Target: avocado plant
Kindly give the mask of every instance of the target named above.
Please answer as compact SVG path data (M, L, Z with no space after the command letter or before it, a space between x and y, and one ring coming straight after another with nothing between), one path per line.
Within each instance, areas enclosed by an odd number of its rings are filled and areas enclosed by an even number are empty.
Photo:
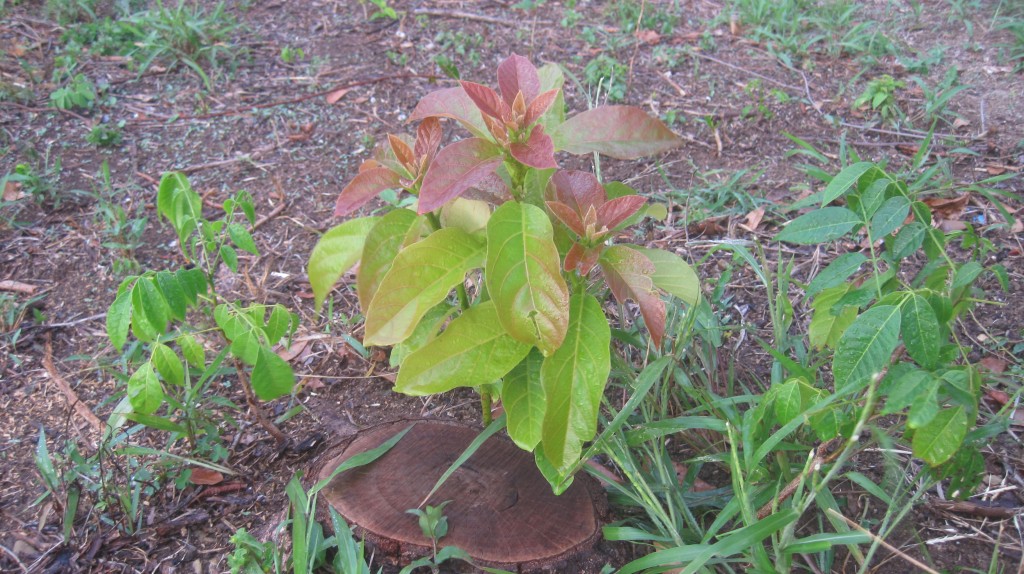
M416 196L416 209L395 208L384 215L351 219L325 232L311 254L308 271L318 308L343 273L359 262L355 288L365 320L364 345L392 347L391 362L399 367L394 390L411 395L425 395L471 386L480 392L485 423L490 421L492 397L501 397L510 437L523 449L533 452L552 485L562 484L577 467L584 443L594 438L601 401L610 370L611 328L601 303L609 289L618 302L635 301L654 347L661 347L667 319L663 291L694 305L700 293L696 274L684 260L669 252L614 242L624 228L658 211L622 182L603 183L591 172L558 169L556 153L599 154L626 160L667 152L682 143L662 122L632 106L598 106L566 119L561 69L551 64L538 69L526 58L513 54L497 67L498 90L471 82L429 93L418 103L409 121L419 121L415 140L391 134L339 195L334 215L348 216L385 189L402 190ZM443 120L454 120L472 135L443 147Z

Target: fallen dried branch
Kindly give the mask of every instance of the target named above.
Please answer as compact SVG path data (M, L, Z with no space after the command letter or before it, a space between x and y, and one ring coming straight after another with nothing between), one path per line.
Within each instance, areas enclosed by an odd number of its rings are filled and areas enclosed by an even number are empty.
M101 436L105 429L105 426L86 404L82 402L75 392L65 380L60 375L57 371L52 359L52 344L49 336L47 336L44 350L43 365L50 377L58 386L77 414L89 423Z
M447 18L461 19L496 24L506 26L518 26L522 23L518 21L511 21L506 19L472 13L456 10L442 10L422 8L418 8L412 11L412 15L420 15ZM552 24L549 22L537 21L538 24Z
M253 226L253 231L254 231L275 217L280 214L287 208L287 204L282 202L266 215L255 222Z
M939 574L936 570L908 555L874 534L857 523L831 508L825 510L831 515L839 518L852 528L869 536L874 541L884 547L892 553L921 570L930 574Z
M37 286L13 280L4 280L0 282L0 291L7 291L20 293L28 295L33 295L38 287Z
M954 501L934 500L930 504L937 509L960 514L964 514L996 519L1008 519L1024 512L1023 508L1002 506L996 503L981 501Z

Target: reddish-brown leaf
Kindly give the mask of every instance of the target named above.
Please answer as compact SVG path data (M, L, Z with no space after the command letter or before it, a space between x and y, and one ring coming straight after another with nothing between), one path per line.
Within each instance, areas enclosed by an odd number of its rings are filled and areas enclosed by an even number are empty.
M399 175L386 167L376 167L361 172L343 189L337 200L335 210L335 216L345 216L353 212L374 197L386 189L392 189L399 186Z
M484 123L482 114L475 104L462 87L455 87L439 90L429 93L420 100L410 117L410 121L417 121L432 117L445 117L457 120L477 137L486 137L488 133L487 127Z
M401 165L411 172L415 172L416 157L411 147L404 141L400 138L392 134L388 134L388 141L395 156Z
M502 160L502 152L501 148L482 138L470 138L459 141L440 150L424 177L420 192L418 211L422 214L435 210L485 179L494 172Z
M979 362L979 366L993 373L1004 373L1008 366L1007 361L998 357L992 356L983 357Z
M343 88L330 92L326 97L326 101L330 106L336 103L350 91L350 88Z
M584 237L584 227L581 217L572 208L562 202L552 201L545 202L550 211L563 223L571 230L579 236Z
M424 118L417 128L417 136L414 151L417 158L422 158L426 157L428 165L433 158L439 146L443 136L443 132L439 120L435 117Z
M497 206L513 199L511 192L503 179L496 173L491 173L463 193L462 197L469 199L482 200L492 205Z
M748 213L745 218L745 222L737 225L742 228L752 233L756 231L764 217L765 213L765 209L763 208L758 208Z
M557 97L559 92L557 88L540 94L528 105L524 120L524 127L528 127L538 120L550 107Z
M630 106L600 106L573 116L555 128L552 134L556 150L564 150L574 154L584 154L596 152L618 159L633 159L665 152L680 146L683 142L663 122L649 115L639 108Z
M499 65L497 72L498 83L501 94L507 105L511 106L518 92L522 92L526 102L531 102L538 95L540 88L540 81L538 71L528 59L513 53Z
M511 110L509 104L505 103L497 93L489 87L474 82L462 81L461 84L464 91L475 104L482 113L501 120L507 119L511 117Z
M661 37L659 33L653 30L647 29L639 30L634 34L637 39L649 45L657 45L660 41Z
M575 242L565 257L564 266L565 271L570 272L577 270L581 276L587 275L597 263L605 247L604 243L600 243L592 248L586 248Z
M608 201L599 207L597 213L597 223L600 228L613 229L635 213L641 208L646 201L646 199L638 195L626 195Z
M613 294L622 305L630 298L637 303L655 345L660 347L665 330L666 312L665 305L651 278L655 271L655 265L642 253L622 245L615 245L605 249L600 259L600 265Z
M953 198L939 198L931 197L921 200L931 208L932 212L936 219L955 219L959 217L963 211L969 198L969 194L964 194Z
M584 171L568 170L563 170L555 173L551 176L548 186L549 195L553 196L556 200L566 204L582 217L591 207L597 208L606 201L606 193L604 188L593 174Z
M545 133L542 125L538 125L533 128L527 141L523 143L515 143L510 146L511 155L525 165L539 169L557 168L554 156L554 148L551 138Z
M219 472L209 469L201 467L196 467L191 469L190 477L189 479L193 484L200 485L214 485L218 484L224 480L223 475Z
M360 165L358 169L358 173L381 167L383 167L381 163L374 159L368 159L363 161Z

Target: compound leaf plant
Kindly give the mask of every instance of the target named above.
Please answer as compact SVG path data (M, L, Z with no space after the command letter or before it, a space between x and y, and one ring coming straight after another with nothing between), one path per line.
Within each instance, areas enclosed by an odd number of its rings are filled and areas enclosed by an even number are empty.
M510 436L522 449L533 451L553 486L565 485L579 461L583 445L595 436L599 408L610 369L612 331L601 304L609 287L618 303L635 302L654 346L661 346L667 319L663 291L695 304L699 292L696 274L684 260L672 253L626 244L612 244L619 231L649 215L645 200L623 182L603 183L591 172L558 169L556 153L597 154L628 160L669 151L682 143L662 122L633 106L599 106L566 119L560 68L551 64L538 69L527 59L513 54L497 67L498 90L472 82L426 94L409 118L418 122L415 139L390 135L338 196L335 216L348 216L385 189L402 190L416 197L416 210L397 208L381 216L353 218L325 232L310 256L308 271L318 307L345 271L359 263L355 288L365 319L364 345L393 346L391 362L399 367L394 390L411 395L427 395L465 386L477 389L481 396L484 421L489 423L492 397L501 396ZM472 135L441 148L444 120L454 120Z

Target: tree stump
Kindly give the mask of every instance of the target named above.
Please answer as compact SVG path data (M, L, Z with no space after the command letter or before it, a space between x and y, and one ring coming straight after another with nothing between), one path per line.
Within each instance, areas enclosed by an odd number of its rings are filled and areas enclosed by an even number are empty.
M607 504L601 487L590 477L581 472L568 490L558 497L535 466L534 458L503 436L496 435L488 439L427 502L435 506L450 499L443 512L448 520L448 533L437 546L456 546L467 552L477 564L522 572L546 569L580 559L598 540ZM338 474L320 494L322 504L329 504L379 550L401 561L431 554L431 541L421 533L416 517L405 511L418 507L440 477L476 437L481 430L456 422L430 420L410 421L406 420L378 425L359 432L351 441L327 452L313 475L317 481L327 478L343 460L377 446L412 424L416 425L385 455L368 465Z

